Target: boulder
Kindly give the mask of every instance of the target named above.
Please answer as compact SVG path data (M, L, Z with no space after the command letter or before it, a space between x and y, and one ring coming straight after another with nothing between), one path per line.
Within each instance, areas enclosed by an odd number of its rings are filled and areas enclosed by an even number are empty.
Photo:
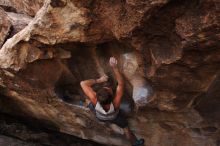
M43 3L35 0L35 5L26 6L12 3L15 1L1 1L0 5L7 11L8 17L2 9L2 18L8 21L2 21L5 27L1 29L2 47L0 51L0 94L5 96L0 97L0 110L6 113L36 120L42 122L42 125L50 125L54 131L71 135L97 142L106 145L129 145L123 134L122 129L116 126L98 121L92 113L80 103L84 103L86 98L79 84L81 80L98 78L106 73L110 78L106 85L111 85L114 92L117 85L112 69L108 64L109 59L112 55L118 59L119 68L124 77L125 83L125 91L122 103L126 109L129 123L131 128L138 137L143 137L149 145L160 146L176 145L181 146L219 146L219 122L218 113L219 94L218 90L219 86L220 62L219 39L219 2L215 0L192 1L188 0L183 1L153 0L144 1L132 0L117 1L59 0L46 0ZM93 87L95 91L103 85ZM6 35L12 27L10 35ZM134 107L142 105L138 110ZM27 4L32 1L22 1ZM135 101L136 97L141 100Z

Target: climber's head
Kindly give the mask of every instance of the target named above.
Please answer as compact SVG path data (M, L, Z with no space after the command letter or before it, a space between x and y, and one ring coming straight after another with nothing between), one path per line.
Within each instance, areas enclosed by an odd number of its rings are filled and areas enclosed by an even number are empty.
M107 87L102 87L104 88L99 89L96 94L97 96L97 98L101 105L105 105L110 104L113 100L113 93L111 88Z

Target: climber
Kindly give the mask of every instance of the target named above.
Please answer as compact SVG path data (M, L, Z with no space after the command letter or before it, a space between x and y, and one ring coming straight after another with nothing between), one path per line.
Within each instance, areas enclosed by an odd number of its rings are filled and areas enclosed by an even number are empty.
M83 81L82 80L80 84L84 92L88 97L90 101L89 108L94 111L98 120L103 122L107 122L107 121L115 124L122 128L126 137L130 142L133 146L142 146L144 143L144 139L137 139L136 137L131 131L128 126L128 123L125 117L125 116L120 109L120 106L124 88L124 81L122 76L118 68L117 64L117 60L113 57L111 57L109 61L110 66L111 66L115 76L118 83L115 96L113 94L113 90L109 87L102 87L99 91L98 89L97 93L92 89L92 85L102 83L107 81L108 77L105 75L101 77L98 79L91 79Z

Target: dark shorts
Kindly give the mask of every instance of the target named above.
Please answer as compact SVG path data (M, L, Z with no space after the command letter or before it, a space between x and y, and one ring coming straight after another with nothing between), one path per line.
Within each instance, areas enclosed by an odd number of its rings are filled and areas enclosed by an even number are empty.
M99 121L106 122L114 123L115 124L121 128L125 128L128 127L128 122L126 117L123 111L121 110L119 110L119 112L117 116L114 120L106 121L99 120ZM95 114L95 108L93 104L91 102L88 106L91 111Z

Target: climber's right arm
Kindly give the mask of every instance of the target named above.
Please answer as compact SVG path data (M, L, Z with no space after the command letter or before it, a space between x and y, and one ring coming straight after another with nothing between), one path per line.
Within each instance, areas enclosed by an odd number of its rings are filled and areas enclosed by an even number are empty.
M111 57L109 61L110 65L112 68L116 79L118 84L116 89L116 93L113 103L115 108L118 109L119 109L121 103L122 95L123 97L124 87L124 81L123 77L120 72L117 65L117 60L113 57Z

